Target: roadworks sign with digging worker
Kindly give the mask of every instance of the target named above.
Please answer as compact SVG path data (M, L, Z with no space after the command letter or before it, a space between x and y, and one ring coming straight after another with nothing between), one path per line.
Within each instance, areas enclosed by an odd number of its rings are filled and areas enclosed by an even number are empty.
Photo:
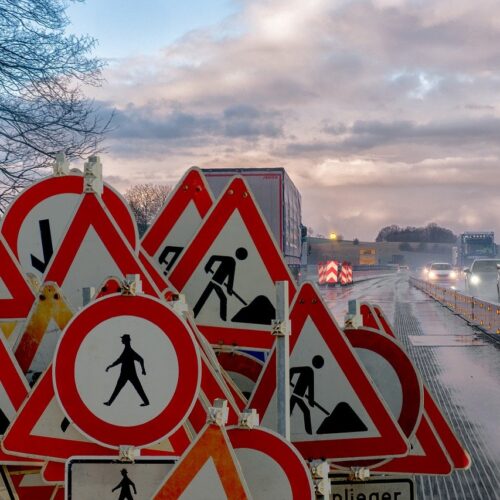
M269 333L275 314L275 281L289 281L290 298L295 294L295 285L281 254L243 180L236 177L207 215L195 236L179 257L169 276L172 285L184 295L194 315L196 324L211 344L267 349L272 348L273 338Z
M291 441L306 458L349 459L404 455L408 450L408 443L403 434L348 341L337 325L312 284L306 283L300 289L292 305L290 316L292 328L290 341L290 417ZM262 417L262 426L277 430L276 391L276 353L273 349L248 405L251 409L255 408Z

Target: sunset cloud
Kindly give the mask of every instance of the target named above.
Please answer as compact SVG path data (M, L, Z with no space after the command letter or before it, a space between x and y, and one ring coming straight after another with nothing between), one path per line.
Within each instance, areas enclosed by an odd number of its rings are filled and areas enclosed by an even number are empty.
M348 236L373 239L381 227L392 223L421 225L434 221L458 231L470 229L494 229L500 234L498 215L500 119L497 94L500 80L500 20L498 2L483 0L477 2L434 0L418 2L400 0L283 2L270 0L242 2L240 11L215 25L193 31L148 56L114 61L106 71L107 85L93 91L93 97L116 110L115 130L109 138L105 169L118 183L120 190L137 181L172 182L189 166L284 166L303 193L304 223L325 234L332 228Z

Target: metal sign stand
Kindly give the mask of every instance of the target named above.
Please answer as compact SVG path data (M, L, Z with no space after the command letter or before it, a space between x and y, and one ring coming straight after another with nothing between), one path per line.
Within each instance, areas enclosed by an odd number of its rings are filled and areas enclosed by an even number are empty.
M290 441L290 389L289 366L289 341L290 331L288 289L289 282L285 281L280 281L276 283L276 318L272 324L273 328L272 333L276 338L276 356L277 362L276 367L277 387L278 433L282 435L286 440Z

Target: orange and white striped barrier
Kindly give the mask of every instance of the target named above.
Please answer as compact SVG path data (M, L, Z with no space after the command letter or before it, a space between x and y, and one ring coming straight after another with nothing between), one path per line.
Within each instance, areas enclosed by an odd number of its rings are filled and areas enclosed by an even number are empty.
M334 285L338 283L338 271L339 263L336 261L332 260L327 262L325 272L325 283L328 285Z

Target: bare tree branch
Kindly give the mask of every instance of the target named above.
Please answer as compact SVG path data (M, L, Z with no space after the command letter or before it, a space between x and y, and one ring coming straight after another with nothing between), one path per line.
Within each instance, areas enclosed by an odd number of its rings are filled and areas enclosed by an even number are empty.
M83 158L99 152L104 133L109 129L112 116L105 117L93 101L86 99L81 89L83 85L99 86L102 82L101 71L104 63L90 55L97 41L86 36L66 35L64 31L69 22L66 14L67 0L0 0L0 213L4 210L13 197L41 174L51 165L57 151L64 151L69 159Z
M139 184L133 186L127 190L124 196L129 204L138 224L139 232L141 237L160 211L165 203L173 187L167 185L147 184Z

